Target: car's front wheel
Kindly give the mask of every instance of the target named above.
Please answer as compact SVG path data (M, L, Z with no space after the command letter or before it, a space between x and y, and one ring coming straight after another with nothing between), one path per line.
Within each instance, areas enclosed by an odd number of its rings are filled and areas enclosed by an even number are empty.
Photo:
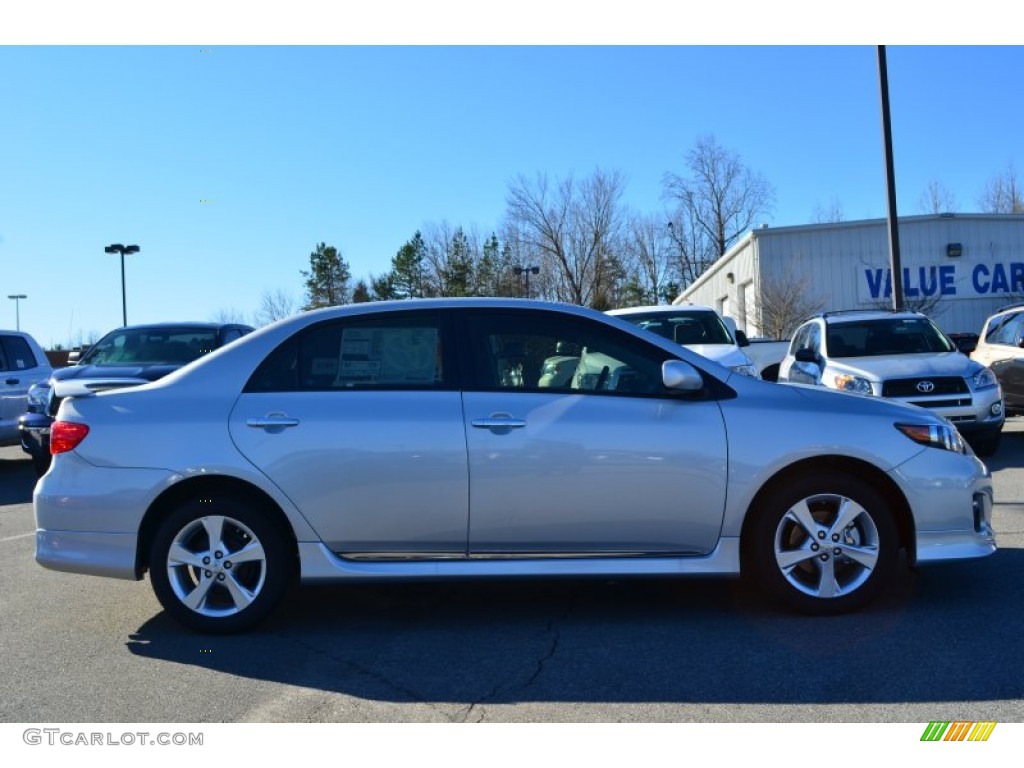
M151 582L159 601L171 616L189 628L206 633L226 633L248 629L266 617L282 598L294 572L294 558L286 533L264 509L245 500L228 496L190 500L177 507L161 524L153 540L150 555Z
M898 535L891 504L864 480L842 473L828 472L776 487L752 513L757 515L744 541L744 570L746 575L769 594L801 612L812 614L832 614L856 610L872 600L893 576L898 559Z

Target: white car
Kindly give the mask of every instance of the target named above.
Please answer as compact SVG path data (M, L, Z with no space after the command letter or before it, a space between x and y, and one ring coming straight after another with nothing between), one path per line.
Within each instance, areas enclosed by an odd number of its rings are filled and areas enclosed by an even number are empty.
M52 467L35 486L36 560L50 569L128 579L149 578L167 613L197 631L224 632L249 628L274 609L295 577L307 582L506 577L746 576L769 596L801 612L824 614L861 608L897 576L901 549L911 564L983 557L994 552L991 475L947 422L923 409L811 388L783 387L736 373L629 322L578 307L497 298L367 303L307 312L269 325L150 384L99 393L71 380L54 384L62 401L51 434ZM575 358L565 376L549 364Z
M711 307L691 304L634 307L611 310L607 313L621 318L683 346L736 372L756 378L761 378L758 370L748 355L743 352L735 337L735 328L730 329L723 318Z
M19 418L27 407L29 389L38 382L47 378L52 373L52 368L43 350L31 335L20 331L0 330L0 446L15 445L20 442Z
M779 382L816 385L871 396L891 398L932 410L954 424L979 455L988 456L997 451L1005 418L1001 388L993 371L964 355L950 339L924 315L916 312L898 312L879 310L850 310L824 313L808 320L795 332L789 352L780 365Z

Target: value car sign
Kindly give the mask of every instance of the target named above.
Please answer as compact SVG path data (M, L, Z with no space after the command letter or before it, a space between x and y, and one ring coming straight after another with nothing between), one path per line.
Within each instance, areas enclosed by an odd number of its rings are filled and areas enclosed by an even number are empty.
M946 298L981 298L1006 294L1024 294L1024 262L998 262L989 264L945 263L902 268L904 295L908 298L925 298L935 296ZM858 297L864 303L890 298L892 289L891 270L887 268L860 266L857 273Z

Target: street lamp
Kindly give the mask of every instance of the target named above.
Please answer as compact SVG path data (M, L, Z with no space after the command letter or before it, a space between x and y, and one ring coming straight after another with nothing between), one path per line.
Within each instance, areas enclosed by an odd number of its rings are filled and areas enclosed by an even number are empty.
M122 305L123 311L123 326L127 326L126 301L125 281L124 258L125 254L131 254L139 252L140 249L138 245L123 245L119 244L112 244L104 248L105 253L119 253L121 258Z
M13 294L8 296L8 298L14 300L16 304L16 330L20 331L20 300L27 299L27 295L23 294Z
M518 267L514 267L513 271L516 276L525 275L526 295L527 298L531 298L530 285L530 274L539 275L539 267L531 265L532 266Z

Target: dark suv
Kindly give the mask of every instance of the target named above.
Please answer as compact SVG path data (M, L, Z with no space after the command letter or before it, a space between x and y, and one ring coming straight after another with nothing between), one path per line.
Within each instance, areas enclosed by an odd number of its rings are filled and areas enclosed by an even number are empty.
M34 469L40 477L50 466L49 434L60 400L53 393L53 384L58 381L76 380L94 391L131 386L154 381L211 351L245 335L254 329L250 326L237 324L186 322L127 326L108 333L85 352L76 365L55 370L49 378L34 385L29 391L27 411L19 419L19 429L22 448L32 456Z

